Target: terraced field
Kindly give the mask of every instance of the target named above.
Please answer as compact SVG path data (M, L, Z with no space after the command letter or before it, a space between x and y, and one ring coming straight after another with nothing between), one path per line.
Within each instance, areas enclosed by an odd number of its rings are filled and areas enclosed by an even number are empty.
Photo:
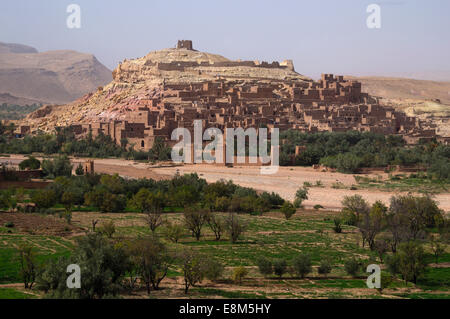
M365 247L361 247L360 235L355 227L344 226L342 233L335 233L332 228L335 212L307 210L299 212L290 220L285 220L279 212L266 213L262 216L240 215L248 228L238 243L232 244L225 235L219 242L214 239L214 234L205 226L203 235L198 242L187 231L177 244L166 241L171 250L176 251L188 246L205 253L212 254L221 260L226 267L224 279L215 283L206 281L190 290L189 297L195 298L450 298L450 254L447 248L446 254L440 258L439 264L432 264L417 285L407 284L396 278L391 285L381 293L374 289L367 288L366 283L367 274L362 272L354 278L347 275L344 269L344 262L351 257L355 257L367 263L380 263L379 259ZM31 244L36 250L40 264L51 258L69 255L74 245L73 236L66 237L27 234L4 227L0 230L0 298L31 298L36 296L28 294L21 289L4 285L20 282L19 270L20 266L17 257L17 247L23 243ZM98 219L98 227L106 221L113 220L116 226L116 232L112 239L118 241L151 234L140 213L106 214L87 212L75 212L73 216L73 227L88 230L92 221ZM262 255L272 259L283 258L291 262L296 255L305 252L310 254L314 270L303 280L288 272L281 278L275 276L263 277L256 266L256 259ZM163 289L151 293L152 298L184 298L182 277L178 267L173 266L161 285ZM233 268L242 265L250 272L241 284L235 284L230 279ZM317 268L323 257L331 258L333 265L331 273L326 276L318 275ZM171 213L164 216L172 222L181 223L183 217L181 213ZM123 296L129 298L149 298L143 291ZM430 253L428 262L433 263L433 259ZM156 231L162 236L162 227ZM73 233L79 237L82 233Z

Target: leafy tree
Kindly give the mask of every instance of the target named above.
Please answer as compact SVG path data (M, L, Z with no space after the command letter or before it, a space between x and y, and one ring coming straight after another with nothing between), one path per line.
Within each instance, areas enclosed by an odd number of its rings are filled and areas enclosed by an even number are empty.
M124 185L123 180L118 174L110 175L106 175L106 174L101 176L100 180L100 184L104 186L108 191L114 194L120 194L124 193Z
M216 182L208 184L204 187L204 193L205 197L211 194L213 198L222 197L224 197L231 198L235 191L237 187L232 181L228 181L220 180Z
M319 267L318 268L318 273L323 275L326 277L331 271L333 266L331 261L330 258L323 258L320 263Z
M232 276L232 279L235 283L242 284L243 279L248 275L248 271L245 267L241 266L234 268Z
M79 176L84 175L84 169L81 163L77 166L77 167L75 171L76 175Z
M167 221L163 232L166 238L171 241L177 244L180 239L181 239L185 232L185 230L183 226L177 223L172 223L168 221Z
M30 156L26 159L19 163L19 168L22 170L28 169L32 170L36 170L40 168L41 164L41 163L39 160L32 156Z
M234 213L230 213L226 219L225 218L226 230L232 243L236 243L241 235L245 230L246 228L246 224Z
M32 196L32 200L36 205L39 208L44 208L44 209L52 207L56 202L56 196L54 191L50 189L43 189L35 192Z
M358 227L362 235L363 241L363 248L366 241L368 243L371 250L375 250L374 244L375 240L375 236L381 232L384 228L386 223L386 216L387 208L382 202L378 201L373 204L373 205L369 211L365 210L361 211L361 214L359 218Z
M171 151L171 149L165 144L164 140L158 137L157 137L154 142L152 147L149 153L149 157L153 160L166 161L170 159Z
M194 237L198 240L200 239L203 227L210 217L210 212L206 209L202 208L198 206L193 206L187 208L184 213L184 222L187 229L191 231Z
M46 159L42 161L42 167L44 175L50 178L54 178L60 176L65 176L70 177L72 173L72 166L68 157L64 155L61 155L52 160Z
M369 205L368 204L361 195L355 195L351 196L345 196L343 200L342 201L343 211L346 211L355 214L356 223L359 222L360 218L361 215L367 213L370 209Z
M98 229L99 233L103 234L104 235L108 238L111 239L116 231L115 225L113 221L111 220L103 223Z
M344 268L347 273L353 277L356 277L360 271L361 266L359 261L353 257L353 258L346 260L344 264Z
M424 272L427 266L426 257L424 250L422 246L416 242L411 242L399 244L399 249L394 258L397 259L398 271L406 282L410 281L416 284L418 279Z
M167 199L161 191L156 192L152 192L145 188L141 188L137 194L135 194L131 200L131 205L142 213L156 213L158 214L162 212L166 204Z
M260 196L261 199L270 205L271 208L279 207L279 206L283 205L285 201L284 200L280 195L273 192L271 193L267 192L263 192Z
M49 293L48 297L60 298L98 299L117 296L121 288L121 284L124 277L125 273L130 267L129 261L124 249L117 245L113 245L106 239L98 234L91 233L77 240L77 245L72 255L69 259L62 257L57 261L50 262L39 276L39 288ZM82 277L82 284L80 289L69 289L66 284L67 276L66 269L69 264L76 264L80 266Z
M153 236L151 237L135 240L129 243L129 251L133 265L145 284L148 294L150 294L151 289L158 290L162 280L166 277L172 258L168 252L166 246L157 239L158 238Z
M219 197L215 198L215 202L213 207L209 206L216 211L221 212L227 212L231 204L231 199L223 196L224 197ZM205 200L206 203L209 203L207 202L209 201Z
M281 211L284 215L287 220L288 220L295 214L296 210L296 209L293 204L287 201L285 201L281 207Z
M409 195L403 196L392 196L389 211L387 215L387 226L392 235L392 249L395 253L397 244L408 241L414 241L425 237L425 233L427 228L436 226L436 221L442 219L442 213L435 201L428 196L416 197Z
M376 252L377 253L381 263L382 261L383 263L383 257L387 252L389 248L390 244L389 246L390 241L389 240L384 238L379 238L381 239L377 239L374 241L373 248Z
M272 274L273 272L273 266L272 261L267 258L262 256L257 259L257 265L260 272L263 276L268 276Z
M225 269L224 265L218 260L215 258L208 258L205 262L205 277L210 280L212 281L216 281L222 277Z
M163 222L161 214L165 206L166 201L166 197L163 193L159 191L155 193L150 191L145 188L139 189L139 191L131 200L131 205L146 215L145 219L151 230L153 233Z
M70 189L68 189L68 190L64 192L61 198L61 203L64 204L64 205L66 212L71 212L76 201L76 194Z
M171 192L171 201L176 205L180 207L183 207L190 206L199 201L200 197L200 195L196 190L194 186L190 185L183 185L183 186L176 188L172 194Z
M310 256L306 254L301 254L297 256L296 256L293 261L293 269L297 275L299 275L302 279L308 274L312 271L312 267L311 260Z
M26 245L20 245L18 249L19 258L20 264L20 275L23 279L25 289L31 289L35 281L37 273L37 266L36 253L32 246Z
M221 237L226 228L226 225L224 220L220 215L216 214L209 214L207 220L207 222L210 228L213 232L217 241L220 240Z
M179 256L182 271L184 279L185 289L184 291L187 295L189 287L193 286L202 281L205 275L205 262L206 258L193 250L185 249Z
M433 236L432 235L430 243L433 254L435 259L435 263L437 264L439 260L439 257L443 255L445 252L445 244L442 243Z
M286 273L287 269L287 263L285 259L275 259L273 263L273 272L280 278Z

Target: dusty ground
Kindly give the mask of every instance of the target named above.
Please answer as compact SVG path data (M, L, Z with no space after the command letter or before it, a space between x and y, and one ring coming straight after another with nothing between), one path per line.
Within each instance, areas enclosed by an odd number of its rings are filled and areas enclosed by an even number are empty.
M338 189L332 188L332 184L339 182L348 187L356 183L354 175L328 172L322 172L306 167L280 167L278 172L273 175L261 175L258 167L237 167L230 168L222 166L203 164L194 164L181 166L153 165L118 159L95 159L95 172L112 174L117 173L123 177L163 179L169 178L178 172L182 174L196 172L200 177L204 178L209 182L214 182L221 179L230 180L244 187L251 187L259 190L279 193L285 199L293 200L296 190L306 182L314 184L318 181L322 181L323 187L313 187L309 189L309 199L303 203L306 209L318 204L329 210L338 210L342 207L340 203L344 196L359 194L371 202L380 200L387 204L394 193L368 189L360 190ZM450 213L450 193L442 193L435 196L441 208ZM26 157L19 155L14 155L8 158L0 158L0 162L7 161L16 164ZM73 159L74 164L85 161L85 159ZM376 174L386 177L384 173L380 172Z

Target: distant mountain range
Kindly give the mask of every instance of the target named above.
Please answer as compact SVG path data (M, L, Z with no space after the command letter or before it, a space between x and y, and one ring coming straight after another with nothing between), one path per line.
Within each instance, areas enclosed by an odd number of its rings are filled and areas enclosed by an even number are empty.
M20 44L0 43L0 104L5 103L23 105L32 103L53 104L65 104L77 99L86 94L95 91L98 87L109 83L112 79L112 72L98 61L94 55L65 50L38 52L35 48Z

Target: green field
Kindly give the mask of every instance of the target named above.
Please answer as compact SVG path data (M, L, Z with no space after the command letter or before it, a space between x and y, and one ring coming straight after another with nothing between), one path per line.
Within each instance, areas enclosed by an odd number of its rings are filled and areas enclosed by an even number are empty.
M361 272L354 278L347 275L344 269L344 262L353 256L365 263L380 263L377 257L366 247L361 247L359 231L354 227L343 225L343 232L338 234L333 231L333 212L304 211L297 214L290 220L285 220L280 213L268 213L261 216L239 215L247 225L247 230L238 243L232 244L226 235L219 241L214 240L213 233L206 226L202 237L199 242L187 232L177 244L164 240L171 250L176 251L188 246L202 252L216 256L226 267L224 280L214 284L203 283L190 291L190 296L200 298L369 298L450 298L450 268L429 268L416 285L396 279L382 294L376 290L367 288L366 283L367 274ZM0 284L15 283L20 282L20 266L16 251L18 245L25 242L32 245L37 251L39 264L50 258L70 255L74 240L60 237L14 233L0 233ZM148 235L150 231L143 221L141 215L136 213L110 214L75 212L73 218L73 224L88 229L91 219L100 219L99 225L112 219L117 226L113 239L117 241ZM266 278L260 274L256 265L256 259L260 256L265 256L271 259L283 258L290 262L300 253L310 254L314 270L303 280L288 272L281 279L273 275ZM163 280L161 291L152 293L152 298L175 298L183 296L182 287L169 283L182 274L173 266L168 274L167 285ZM241 284L235 284L230 279L233 268L239 266L245 266L250 273ZM317 269L320 262L325 256L332 259L333 269L326 277L318 274ZM10 288L0 290L0 298L25 298L30 296ZM166 219L175 222L181 222L183 218L181 213L165 214ZM449 251L439 259L441 263L448 263L450 256ZM162 236L162 227L156 231ZM429 260L433 260L430 253ZM145 294L141 296L147 298Z

